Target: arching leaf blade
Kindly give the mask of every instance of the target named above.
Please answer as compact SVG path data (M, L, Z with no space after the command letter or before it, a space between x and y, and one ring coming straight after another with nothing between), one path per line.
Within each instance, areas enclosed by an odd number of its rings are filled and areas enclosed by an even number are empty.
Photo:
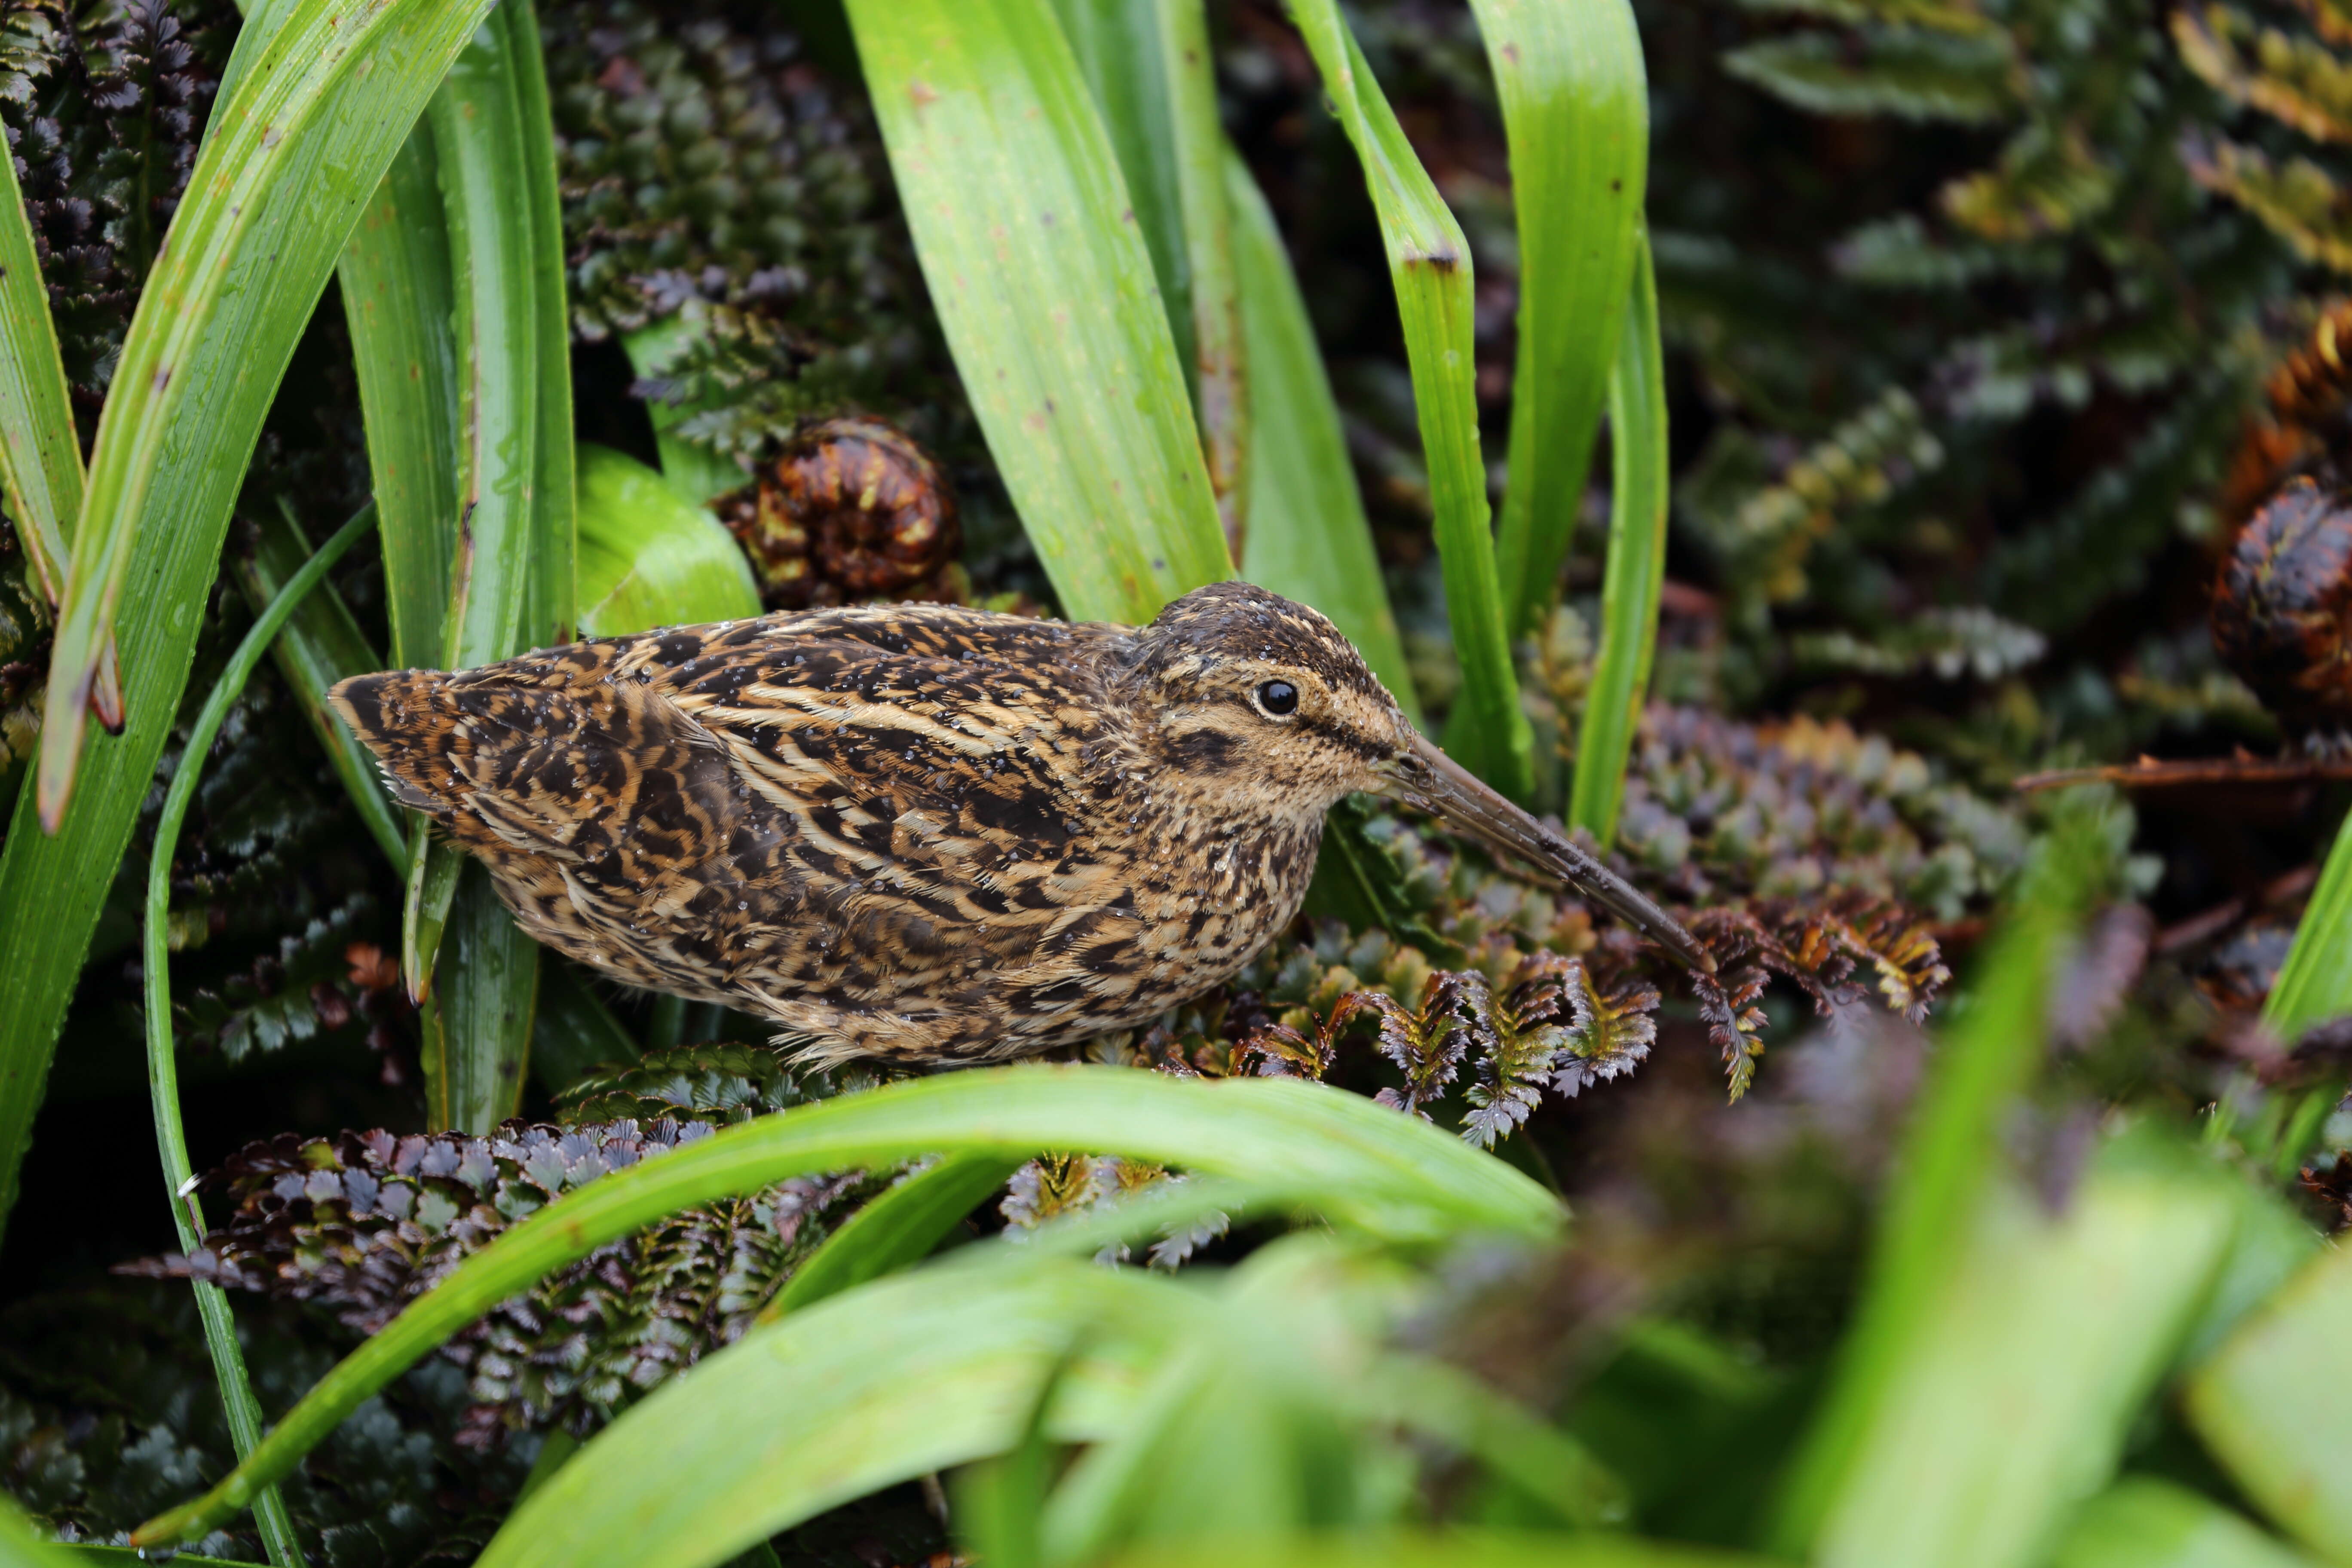
M438 181L438 163L429 120L419 120L371 197L339 263L341 296L352 341L373 492L379 510L393 668L431 666L440 658L457 503L457 390L449 241Z
M324 692L339 680L384 668L380 655L372 647L331 581L320 584L295 611L272 646L272 657L371 835L394 868L405 873L407 823L387 793L374 760L327 705ZM289 510L260 520L255 550L237 568L237 580L249 605L258 614L311 555L310 544Z
M0 159L0 490L44 595L53 609L62 598L72 531L79 522L84 482L80 451L47 289L11 158Z
M1509 644L1509 616L1498 577L1477 419L1471 257L1463 232L1414 153L1339 10L1337 0L1291 0L1290 10L1320 71L1327 97L1360 160L1379 219L1403 327L1454 645L1463 673L1463 689L1446 734L1465 763L1506 794L1524 799L1532 786L1532 732L1519 702Z
M1048 0L849 0L846 9L924 274L968 393L1008 490L1066 612L1075 617L1142 622L1175 595L1232 574L1185 387L1144 241L1125 216L1129 198L1114 153Z
M636 1405L587 1445L508 1520L478 1562L486 1568L634 1563L656 1568L704 1568L826 1509L895 1483L1003 1450L1027 1418L1040 1381L1084 1328L1097 1325L1095 1343L1080 1351L1079 1376L1105 1331L1147 1333L1181 1291L1164 1280L1054 1260L1025 1260L1024 1268L967 1268L879 1281L757 1329Z
M1271 211L1244 163L1229 153L1226 165L1251 405L1250 528L1242 573L1250 581L1320 610L1348 637L1416 724L1422 721L1417 695L1385 587L1335 399L1302 295Z
M1538 632L1573 534L1633 277L1647 174L1649 111L1639 32L1627 0L1472 0L1495 81L1508 143L1518 256L1518 307L1507 482L1496 542L1497 568L1515 637Z
M479 1251L344 1360L281 1423L252 1458L201 1500L153 1520L137 1534L147 1546L191 1539L247 1501L257 1485L282 1476L352 1408L493 1304L596 1247L679 1209L802 1173L889 1164L925 1154L989 1153L1024 1159L1042 1150L1086 1148L1289 1189L1336 1220L1379 1234L1423 1237L1472 1230L1541 1237L1562 1219L1557 1201L1524 1175L1432 1127L1339 1090L1290 1079L1181 1081L1129 1069L1026 1067L980 1069L910 1081L748 1122L591 1184L531 1215Z
M1610 542L1604 571L1599 646L1579 737L1569 815L1570 824L1589 830L1603 847L1612 844L1622 801L1624 778L1653 667L1663 584L1669 507L1669 448L1656 289L1645 239L1641 239L1634 278L1633 308L1622 316L1620 341L1609 384L1613 465Z
M974 1153L951 1156L870 1200L799 1267L761 1316L765 1319L802 1310L833 1295L922 1259L977 1205L1019 1170L1019 1163L999 1155Z
M124 578L112 602L97 586L71 589L55 673L80 695L110 628L119 646L127 730L79 757L79 718L70 716L43 738L59 748L52 764L79 774L78 805L51 837L38 820L37 792L25 792L0 860L0 1215L14 1201L16 1172L79 963L176 711L236 488L279 378L355 218L442 73L483 15L480 0L404 0L355 9L324 0L298 0L274 41L249 26L250 50L274 49L220 100L193 182L134 318L90 468L73 580L90 584L102 574L81 572L81 552L110 563L120 551ZM313 43L364 36L368 70L342 73ZM304 96L325 99L302 116L266 114ZM257 179L274 196L228 215ZM110 602L134 605L137 613L113 623Z

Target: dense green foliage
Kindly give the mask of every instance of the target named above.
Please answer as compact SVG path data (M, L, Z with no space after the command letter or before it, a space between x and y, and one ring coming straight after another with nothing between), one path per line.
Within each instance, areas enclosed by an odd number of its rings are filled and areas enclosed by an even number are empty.
M2329 754L2228 673L2205 630L2216 562L2290 474L2352 483L2352 382L2336 351L2352 24L2326 0L2287 14L2095 0L399 0L384 7L0 0L0 104L16 187L0 250L0 1485L65 1557L0 1512L0 1562L97 1560L100 1542L284 1563L1838 1563L2352 1565L2351 1279L2321 1236L2352 1222L2352 1113L2343 1109L2352 868L2341 784L2231 784L2234 751ZM962 556L910 590L1023 613L1139 620L1182 589L1234 570L1325 608L1449 746L1680 914L1719 963L1687 975L1566 891L1363 797L1336 810L1307 913L1226 984L1057 1064L920 1079L798 1071L750 1017L623 991L523 939L461 857L392 804L319 700L328 681L396 661L464 666L551 638L751 613L758 580L730 537L803 422L848 412L889 420L937 461L962 516ZM2212 766L2186 789L2018 794L2021 776L2152 752ZM373 500L378 529L295 600L311 548Z

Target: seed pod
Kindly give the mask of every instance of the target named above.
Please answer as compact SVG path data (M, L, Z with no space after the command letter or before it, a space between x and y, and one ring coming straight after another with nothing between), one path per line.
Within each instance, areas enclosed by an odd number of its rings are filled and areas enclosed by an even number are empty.
M791 608L835 604L881 595L908 596L956 558L961 540L954 497L938 465L902 432L877 419L845 416L817 422L798 431L774 460L761 467L755 483L721 498L713 505L750 554L771 607Z
M2277 493L2240 531L2217 584L2210 621L2217 651L2290 731L2331 748L2352 732L2352 639L2347 639L2347 615L2352 615L2352 511L2341 495L2298 478Z

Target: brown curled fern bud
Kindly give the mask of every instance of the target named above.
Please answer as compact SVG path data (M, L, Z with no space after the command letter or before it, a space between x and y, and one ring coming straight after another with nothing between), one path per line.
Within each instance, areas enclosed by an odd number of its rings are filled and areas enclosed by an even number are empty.
M2347 615L2352 615L2352 510L2341 496L2300 478L2282 489L2239 532L2217 584L2210 617L2218 653L2290 731L2313 745L2333 749L2352 734L2352 639L2347 639Z
M2267 412L2249 418L2222 488L2222 515L2232 523L2248 517L2290 478L2310 477L2327 486L2347 478L2339 467L2341 453L2352 449L2352 301L2339 300L2324 309L2305 343L2288 353L2273 371L2265 385Z
M877 419L857 416L826 419L802 427L751 485L719 499L714 507L751 558L769 606L782 609L829 605L915 591L958 557L961 532L953 493L938 464L904 433Z

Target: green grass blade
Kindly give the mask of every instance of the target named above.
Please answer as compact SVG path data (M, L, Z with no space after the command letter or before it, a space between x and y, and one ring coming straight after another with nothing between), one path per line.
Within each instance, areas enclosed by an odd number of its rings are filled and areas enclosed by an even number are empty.
M201 1246L204 1234L180 1109L172 1007L168 938L172 872L179 836L206 756L230 708L296 606L324 579L327 569L375 524L373 508L362 510L288 579L234 651L197 718L160 811L147 882L142 935L145 1029L152 1108L167 1196L181 1249L192 1253ZM261 1414L248 1380L225 1293L219 1286L198 1280L193 1286L233 1442L240 1460L250 1455L260 1440ZM280 1568L304 1561L280 1496L268 1486L253 1497L254 1512L270 1560Z
M641 1053L637 1042L594 993L587 973L570 963L543 957L530 1059L532 1074L550 1093L561 1093L600 1067L635 1059Z
M2263 1022L2283 1040L2292 1041L2315 1026L2352 1013L2352 831L2339 830L2277 979L2263 1008Z
M531 576L523 611L521 648L568 643L578 635L576 594L577 499L570 358L571 342L564 242L544 52L531 0L506 0L493 15L503 26L521 138L522 198L528 201L537 389L537 430L532 501Z
M1064 29L1104 121L1153 264L1178 358L1187 375L1206 465L1229 551L1239 560L1246 536L1249 405L1223 164L1225 149L1202 0L1055 0Z
M2191 1425L2236 1484L2281 1526L2333 1563L2352 1563L2352 1474L2345 1461L2352 1452L2352 1249L2337 1246L2311 1262L2244 1324L2189 1380L2183 1402Z
M1030 1067L980 1069L910 1081L748 1122L594 1183L534 1214L472 1257L333 1370L270 1435L261 1450L201 1499L141 1528L142 1545L192 1540L248 1500L256 1485L279 1478L359 1403L488 1308L566 1262L676 1210L802 1173L883 1165L927 1154L989 1153L1021 1160L1046 1149L1097 1150L1296 1190L1333 1218L1381 1234L1430 1237L1469 1229L1545 1236L1561 1221L1558 1202L1525 1176L1434 1128L1341 1091L1287 1079L1190 1082L1120 1068Z
M134 1549L76 1542L49 1548L56 1555L38 1558L40 1568L94 1568L100 1564L121 1564L135 1568L146 1562ZM174 1568L249 1568L249 1564L180 1552L172 1559ZM0 1554L0 1564L16 1568L18 1563L31 1563L31 1558L13 1559Z
M847 12L922 268L966 388L1003 479L1066 612L1075 617L1142 621L1185 590L1232 575L1186 389L1143 239L1123 217L1129 199L1107 136L1048 0L848 0Z
M62 599L72 531L79 519L84 477L68 385L32 233L10 158L0 159L0 490L43 593L53 609Z
M188 188L132 318L98 433L53 652L37 785L45 827L56 831L74 788L89 697L136 558L157 552L142 536L226 510L226 500L192 509L170 481L187 466L208 470L212 485L226 489L244 465L287 353L315 300L331 262L409 121L407 109L439 73L451 36L479 15L472 0L415 0L366 7L306 0L289 7L270 36L236 51L244 63L231 91L215 103Z
M1669 508L1669 450L1656 289L1644 235L1639 237L1632 309L1622 314L1621 340L1609 384L1612 455L1612 521L1601 608L1601 638L1580 728L1569 816L1570 825L1587 829L1604 848L1613 843L1626 770L1653 668L1663 585Z
M757 587L743 551L710 511L689 501L660 474L616 450L583 443L578 449L577 546L579 620L582 635L604 637L666 626L756 616L761 612Z
M428 1125L482 1134L519 1113L532 1034L541 949L520 929L497 898L486 868L466 857L448 915L437 982L421 1007L421 1057Z
M453 569L459 534L461 468L457 305L447 213L442 191L439 155L430 116L418 120L368 205L339 266L364 420L373 486L382 515L382 544L394 668L436 667L444 663ZM433 973L465 860L462 852L433 837L421 816L407 825L401 967L413 999L429 1000ZM438 1059L446 1042L436 1038L427 1054ZM436 1026L428 1009L425 1027Z
M2030 1082L2041 1063L2047 995L2089 892L2095 829L2084 818L2063 818L1993 940L1958 1023L1944 1038L1914 1112L1884 1198L1861 1302L1839 1350L1834 1372L1782 1489L1772 1527L1772 1544L1782 1555L1805 1558L1863 1452L1870 1426L1927 1318L1963 1262L1952 1238L1967 1233L1998 1175L2000 1127L2016 1094Z
M468 858L465 852L433 832L428 818L412 816L403 912L401 969L411 1002L422 1006L430 997L438 958L461 876Z
M470 669L524 651L541 633L568 638L573 616L574 500L571 464L568 353L551 354L548 333L562 331L560 234L541 206L552 197L552 153L535 26L516 15L530 0L503 0L456 60L428 111L447 236L457 383L457 510L441 524L456 530L439 665ZM448 868L456 849L430 839L403 927L409 989L425 1009L423 1064L432 1124L483 1133L519 1107L530 1035L539 950L511 923L481 872ZM442 948L453 934L468 966L443 986L434 983ZM542 453L551 397L562 426L562 454Z
M1212 46L1203 0L1156 0L1168 93L1173 157L1184 216L1192 344L1189 363L1203 454L1231 557L1237 562L1245 551L1248 523L1251 398L1240 308L1235 241L1225 164L1228 152L1219 110Z
M73 1548L40 1540L14 1500L0 1492L0 1568L73 1568L84 1561Z
M1635 267L1635 234L1643 207L1648 151L1647 94L1639 34L1627 0L1472 0L1496 83L1508 143L1518 252L1519 302L1507 488L1496 548L1514 637L1534 636L1550 605L1581 501L1595 434Z
M961 1268L883 1281L760 1327L649 1396L589 1443L513 1513L478 1561L483 1568L626 1564L637 1568L703 1568L829 1508L889 1485L1004 1450L1026 1425L1040 1383L1084 1330L1123 1321L1182 1314L1192 1304L1181 1288L1160 1279L1044 1260L1020 1268Z
M2144 1477L2127 1478L2084 1506L2051 1563L2051 1568L2318 1568L2316 1563L2262 1531L2240 1515L2181 1486Z
M121 738L98 742L80 763L76 808L52 837L37 822L36 791L26 791L0 859L0 1216L14 1201L18 1166L44 1087L51 1051L100 910L173 721L236 489L268 404L336 256L426 97L481 17L478 0L404 0L362 11L320 0L287 0L281 44L218 100L192 180L128 335L89 470L64 625L53 670L75 699L111 629L119 647L127 728ZM69 716L52 701L44 757L70 772L79 747L79 700ZM112 607L127 586L136 613L114 625ZM346 72L353 45L364 42L368 69ZM270 42L248 26L237 58Z
M271 647L273 657L367 828L394 867L405 874L407 824L385 790L380 768L324 701L327 689L341 679L385 668L331 582L302 601ZM262 519L254 553L237 565L237 579L247 603L258 615L310 555L310 547L290 510L281 510L278 517Z
M443 625L441 668L459 670L494 662L521 650L523 612L531 584L540 366L535 251L520 100L515 82L514 47L503 12L522 0L504 0L453 64L427 114L436 152L449 246L457 358L458 490L448 610Z
M921 1260L968 1215L1020 1169L1020 1162L985 1153L953 1156L910 1177L869 1202L799 1267L761 1316L763 1320L803 1309L832 1295Z
M1160 0L1053 0L1053 7L1101 121L1125 184L1129 205L1150 256L1179 363L1189 377L1196 362L1191 255L1185 237L1185 214L1174 141L1170 74L1165 58Z
M458 493L457 390L449 245L431 127L420 120L373 194L340 263L341 291L352 342L381 533L393 668L430 667L441 658Z
M2177 1148L2168 1163L2126 1141L2105 1151L2058 1215L2021 1184L2000 1183L1958 1229L1936 1238L1955 1265L1917 1315L1879 1391L1857 1455L1823 1518L1810 1561L1824 1568L1870 1568L1895 1562L1925 1568L2034 1568L2043 1563L2078 1502L2107 1484L2133 1425L2202 1302L2228 1247L2239 1204L2232 1176Z
M1416 724L1422 722L1419 703L1383 581L1334 396L1307 309L1274 217L1246 165L1229 153L1226 165L1251 409L1250 524L1243 573L1250 581L1319 609L1349 638Z
M9 161L0 172L0 489L45 599L53 613L62 599L71 542L80 511L85 476L55 328L26 209ZM93 690L93 706L106 726L118 731L123 723L118 655L110 638Z
M1656 1543L1605 1535L1511 1534L1482 1531L1428 1531L1239 1539L1124 1553L1112 1561L1116 1568L1765 1568L1778 1560L1682 1545Z
M1416 157L1340 15L1337 0L1292 0L1291 12L1318 67L1327 96L1360 159L1379 219L1402 317L1443 565L1446 603L1463 676L1462 694L1448 734L1463 762L1505 793L1524 799L1532 786L1532 734L1519 702L1509 644L1509 620L1497 574L1477 421L1471 258L1462 231Z

